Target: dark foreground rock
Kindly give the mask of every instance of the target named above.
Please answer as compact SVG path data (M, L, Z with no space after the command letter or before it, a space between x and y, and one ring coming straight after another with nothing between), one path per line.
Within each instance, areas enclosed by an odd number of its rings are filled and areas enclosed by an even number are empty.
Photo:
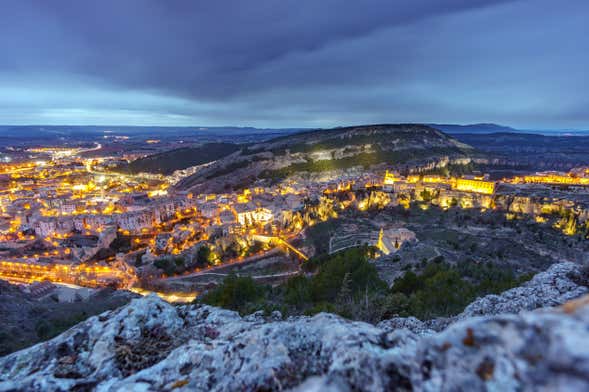
M549 293L552 281L562 295L535 301L524 300L511 291L489 301L486 308L482 299L474 303L440 332L435 332L416 319L400 319L377 326L347 320L329 314L280 320L279 313L265 319L259 313L243 318L234 312L206 306L172 306L153 296L134 300L127 306L89 319L52 340L0 359L0 390L45 391L67 390L130 391L201 390L213 391L298 389L302 391L355 390L379 391L384 390L589 390L589 299L583 297L560 307L529 310L534 306L555 305L587 292L579 267L561 263L521 288L521 294L528 297L534 293ZM498 305L504 299L522 306L502 307ZM479 303L474 318L470 313L475 303ZM495 315L505 311L516 312L525 312Z

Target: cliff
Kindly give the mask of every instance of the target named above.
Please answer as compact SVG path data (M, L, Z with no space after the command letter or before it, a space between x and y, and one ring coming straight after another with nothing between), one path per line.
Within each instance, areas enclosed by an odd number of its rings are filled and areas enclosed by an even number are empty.
M523 286L498 295L479 299L458 316L450 320L438 320L427 325L411 318L390 320L375 326L323 313L312 317L294 317L284 320L278 312L266 317L260 312L243 318L234 312L206 306L171 306L153 295L135 300L128 305L89 319L54 339L0 359L0 391L17 390L63 391L67 390L130 391L193 390L221 391L230 390L279 390L293 388L301 391L358 390L528 390L589 389L589 297L583 297L559 307L547 308L587 293L587 276L579 266L569 263L555 265Z

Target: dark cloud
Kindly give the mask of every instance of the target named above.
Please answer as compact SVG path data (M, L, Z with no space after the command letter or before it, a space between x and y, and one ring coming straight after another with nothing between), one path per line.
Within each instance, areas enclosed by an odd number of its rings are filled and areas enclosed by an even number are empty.
M589 29L581 17L589 11L586 1L570 1L566 9L550 1L421 0L405 1L375 0L357 1L315 0L198 1L112 0L97 2L42 0L5 3L0 14L0 84L0 103L24 114L28 103L31 117L43 118L44 113L62 114L87 112L105 115L105 124L131 112L168 121L228 123L243 122L259 125L287 126L330 125L349 122L396 121L496 121L534 124L533 112L552 102L545 95L554 93L554 118L542 118L542 124L580 124L589 117L575 109L586 98L585 92L576 92L563 101L566 89L587 81L585 73L589 55L580 51ZM0 123L12 120L0 111ZM562 113L575 113L575 118L563 119ZM7 95L16 92L16 101ZM75 117L61 122L77 122Z

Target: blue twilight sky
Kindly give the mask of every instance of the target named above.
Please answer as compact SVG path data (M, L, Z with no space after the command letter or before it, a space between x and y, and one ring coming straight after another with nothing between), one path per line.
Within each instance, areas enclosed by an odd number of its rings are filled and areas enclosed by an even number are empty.
M81 1L77 0L6 0L0 4L0 124L223 125L246 125L262 127L324 127L351 124L393 122L438 122L455 123L494 122L522 128L589 128L589 1L585 0L486 0L216 0L212 1L124 0Z

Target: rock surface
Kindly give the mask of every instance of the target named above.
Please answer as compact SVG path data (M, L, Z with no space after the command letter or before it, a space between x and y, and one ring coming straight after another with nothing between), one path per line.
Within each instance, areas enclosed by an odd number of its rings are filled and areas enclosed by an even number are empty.
M556 306L589 292L589 277L584 269L578 265L570 262L566 263L555 264L546 271L536 275L522 286L511 289L499 295L488 295L471 303L457 318L461 319L475 316L507 313L515 313L525 310L531 310L543 307Z
M376 391L385 390L585 390L589 389L589 296L561 307L528 311L534 307L555 305L587 292L582 271L576 265L564 263L554 266L525 285L497 296L477 300L460 315L447 321L448 327L438 333L417 319L394 319L375 326L324 313L311 317L292 317L282 321L278 314L268 318L258 313L243 318L234 312L207 306L171 306L153 295L134 300L127 306L93 317L51 340L0 359L0 390L45 391L87 390L114 391L204 390L211 391L242 390L279 390L293 388L301 391L358 390Z

